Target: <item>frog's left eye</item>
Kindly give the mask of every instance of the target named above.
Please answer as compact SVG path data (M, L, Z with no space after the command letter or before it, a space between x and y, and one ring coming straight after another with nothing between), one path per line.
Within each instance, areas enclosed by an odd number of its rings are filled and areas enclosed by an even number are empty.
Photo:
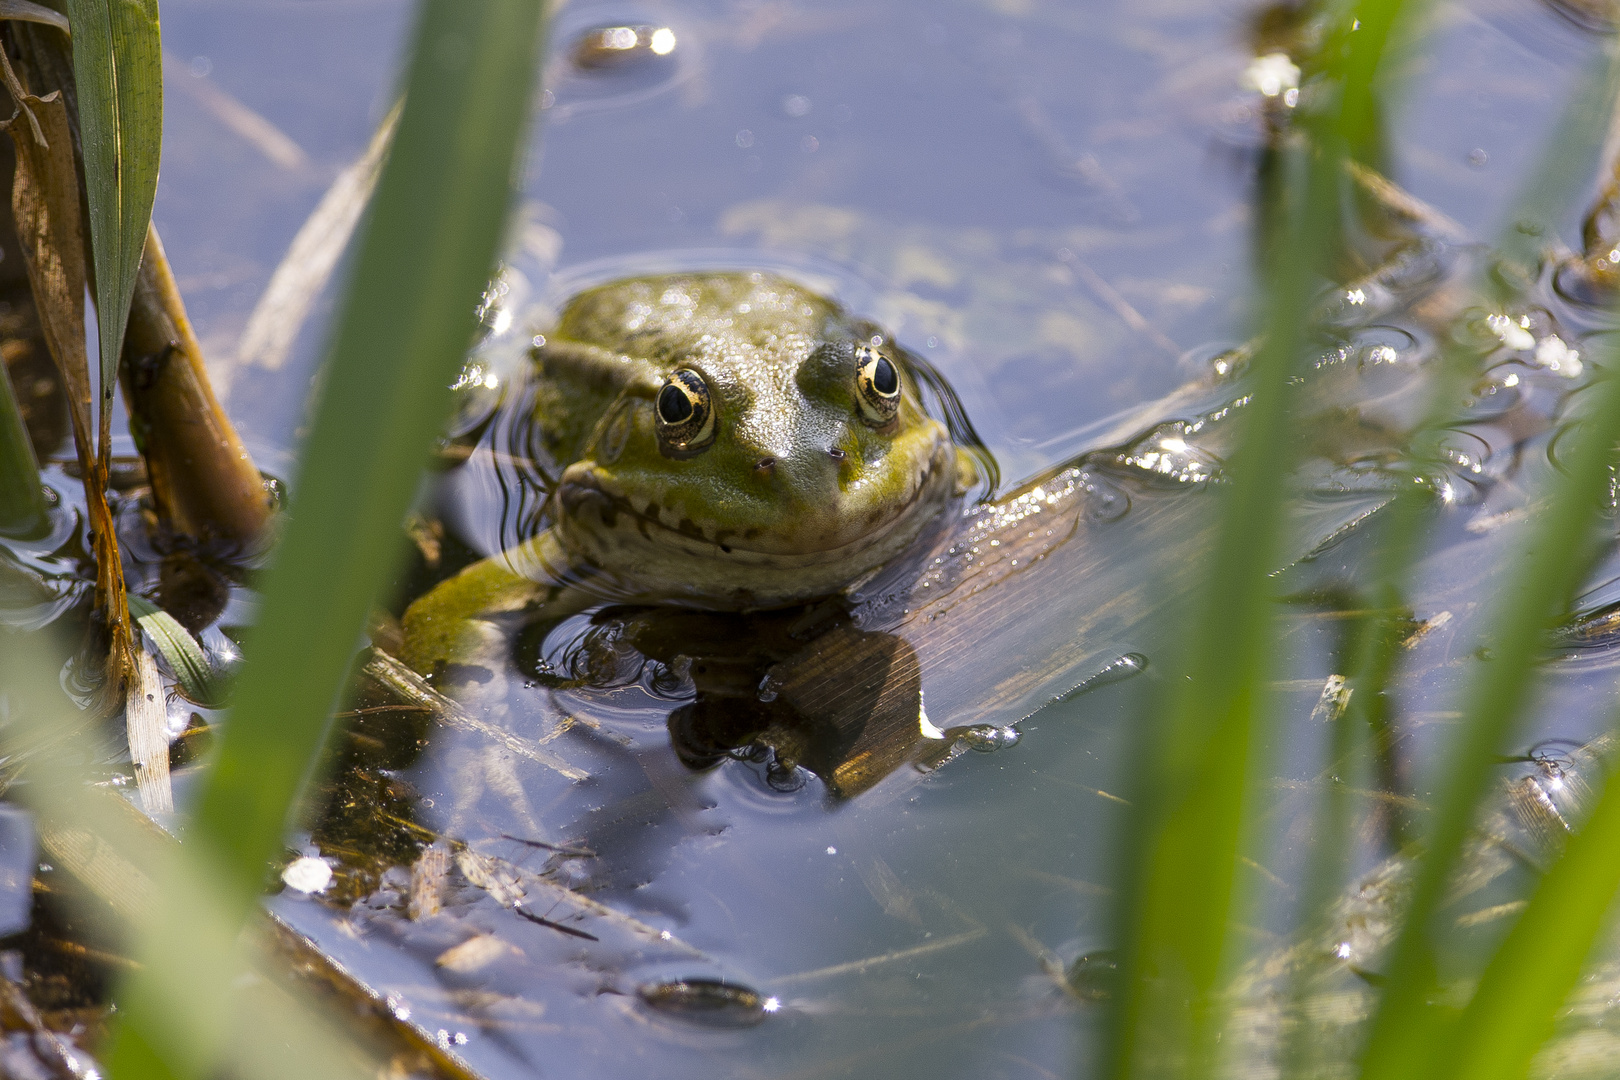
M699 450L711 443L714 436L714 416L709 388L700 373L687 368L682 368L671 372L656 398L657 425L660 439L673 449L682 452Z
M895 417L900 406L901 384L898 370L892 360L874 349L863 345L854 349L857 372L857 400L863 417L874 426L884 426Z

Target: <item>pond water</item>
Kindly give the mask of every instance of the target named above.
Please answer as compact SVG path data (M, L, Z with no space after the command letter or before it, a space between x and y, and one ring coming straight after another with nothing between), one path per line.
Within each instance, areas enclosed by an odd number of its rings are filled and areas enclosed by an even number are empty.
M952 1077L1071 1076L1094 1049L1096 1007L1062 973L1086 955L1105 969L1114 853L1124 798L1155 765L1133 734L1210 536L1209 478L1230 446L1229 406L1243 391L1220 362L1251 330L1254 179L1269 105L1244 83L1258 8L1244 3L862 2L575 3L560 8L503 303L511 318L482 354L510 396L506 413L464 440L471 457L440 474L421 507L434 547L402 575L402 587L510 545L536 521L534 474L509 459L522 344L578 288L628 274L704 268L767 268L808 283L882 325L944 373L1001 468L1003 494L1031 477L1058 539L1035 538L1013 501L951 517L903 568L863 587L848 611L724 623L628 608L574 620L542 646L553 661L590 666L590 686L546 687L514 670L437 719L419 709L429 692L376 656L365 671L326 807L294 845L338 870L321 896L286 889L267 903L449 1059L483 1076L865 1076L902 1070ZM1372 542L1364 519L1387 500L1394 454L1444 323L1432 314L1476 266L1466 241L1491 239L1598 38L1535 0L1441 4L1390 137L1393 179L1455 226L1450 242L1425 247L1381 308L1344 319L1311 380L1316 427L1287 554L1291 606L1275 686L1285 717L1266 803L1271 843L1254 864L1258 941L1277 941L1290 922L1327 735L1318 708L1341 646L1334 597L1352 590ZM359 156L387 111L408 5L360 0L210 3L170 0L163 7L169 95L164 172L155 216L227 403L264 469L289 472L330 297L279 351L238 347L284 250L339 171ZM1422 813L1430 759L1473 664L1492 582L1507 572L1535 499L1555 421L1585 381L1533 359L1549 335L1577 346L1605 321L1541 285L1525 298L1527 349L1511 334L1457 444L1462 449L1412 601L1417 621L1398 698L1397 801L1366 793L1359 859L1385 855L1390 804ZM1584 743L1607 724L1608 652L1554 665L1525 748L1550 737ZM587 71L569 59L580 33L616 23L670 28L675 49L642 65ZM793 711L759 743L720 694L692 702L705 658L759 684L750 716L782 699ZM828 706L826 685L857 680L866 664L883 690ZM920 738L916 717L925 696L929 722L956 740ZM1561 234L1577 248L1582 206L1571 206ZM950 604L918 601L929 572Z

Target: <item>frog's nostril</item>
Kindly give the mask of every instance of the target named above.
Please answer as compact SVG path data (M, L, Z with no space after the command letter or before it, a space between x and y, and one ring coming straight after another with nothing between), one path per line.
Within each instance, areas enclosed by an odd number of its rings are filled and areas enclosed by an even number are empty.
M841 461L845 459L846 453L841 449L835 447L828 449L828 453L831 458L836 461Z
M763 473L771 471L777 462L775 457L768 456L761 459L755 466L756 471Z

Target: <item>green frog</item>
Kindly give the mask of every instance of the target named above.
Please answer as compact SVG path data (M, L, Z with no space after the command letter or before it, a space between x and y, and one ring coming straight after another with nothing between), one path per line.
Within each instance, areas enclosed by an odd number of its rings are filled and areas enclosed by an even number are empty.
M846 313L835 303L781 277L759 272L684 274L620 280L575 296L533 351L534 416L545 450L563 469L550 495L549 528L523 543L468 567L418 599L405 613L403 659L424 674L489 656L503 635L491 617L520 611L551 622L605 602L659 603L722 611L768 610L835 594L909 548L927 524L971 486L977 473L971 455L957 447L945 425L925 412L916 365L880 328Z

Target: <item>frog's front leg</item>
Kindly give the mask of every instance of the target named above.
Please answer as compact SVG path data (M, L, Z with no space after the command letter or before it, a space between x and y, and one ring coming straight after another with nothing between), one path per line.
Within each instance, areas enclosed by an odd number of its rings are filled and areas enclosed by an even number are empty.
M457 669L482 668L497 676L506 670L511 639L496 617L532 610L541 621L557 622L601 601L576 586L568 573L569 559L550 529L522 544L476 563L445 580L410 605L403 618L402 660L424 675L441 675Z

